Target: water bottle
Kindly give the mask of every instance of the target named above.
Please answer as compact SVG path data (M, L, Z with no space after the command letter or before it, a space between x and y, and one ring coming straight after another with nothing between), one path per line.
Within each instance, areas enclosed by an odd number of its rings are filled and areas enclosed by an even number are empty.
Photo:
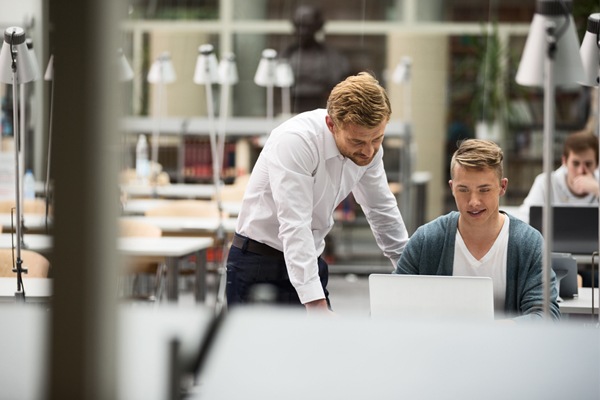
M35 179L33 174L31 170L27 170L24 176L23 185L23 189L24 199L35 199Z
M139 181L146 183L148 179L150 171L149 157L148 152L148 143L145 134L140 134L137 141L136 150L136 174Z

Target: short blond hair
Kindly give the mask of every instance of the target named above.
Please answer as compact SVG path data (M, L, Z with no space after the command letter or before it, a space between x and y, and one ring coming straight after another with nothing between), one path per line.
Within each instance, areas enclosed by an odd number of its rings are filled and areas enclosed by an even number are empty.
M391 107L389 99L385 90L379 83L374 76L366 72L361 72L358 74L347 78L335 86L330 93L327 103L327 109L329 116L333 119L334 123L343 126L350 123L369 128L373 128L379 125L383 122L388 122L391 114Z
M457 164L467 168L472 168L480 170L487 168L495 170L499 179L503 179L503 151L495 142L487 140L475 139L467 139L460 142L458 148L454 153L451 160L450 167L451 178L454 174L454 169Z

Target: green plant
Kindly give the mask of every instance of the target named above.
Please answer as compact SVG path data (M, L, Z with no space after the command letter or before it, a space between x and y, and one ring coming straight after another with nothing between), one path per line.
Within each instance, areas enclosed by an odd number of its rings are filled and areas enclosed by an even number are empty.
M505 47L501 41L498 32L498 27L495 23L490 26L490 29L484 29L484 33L475 44L475 60L477 71L477 77L471 104L471 112L475 121L492 122L504 121L507 115L508 106L506 82L506 68L508 61L508 53Z

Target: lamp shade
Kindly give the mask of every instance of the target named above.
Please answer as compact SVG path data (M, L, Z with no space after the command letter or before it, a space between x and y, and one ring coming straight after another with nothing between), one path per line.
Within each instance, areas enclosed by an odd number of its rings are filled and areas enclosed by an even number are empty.
M134 72L129 63L122 50L123 49L117 49L117 65L119 77L119 80L123 82L133 80L134 76Z
M263 86L263 87L275 85L276 81L276 63L277 51L273 49L264 49L262 53L261 59L254 77L254 82L259 86Z
M176 79L176 75L171 59L169 52L163 52L155 61L151 66L147 78L148 82L155 84L160 83L173 83Z
M218 69L218 80L220 84L225 85L223 84L233 85L237 83L239 79L238 74L237 67L235 61L235 56L233 53L229 53L224 57L222 58L219 64Z
M40 75L40 70L38 61L34 50L33 41L31 38L27 38L25 42L29 52L29 55L33 70L35 75L34 80L37 79Z
M294 76L293 71L290 64L285 60L283 59L278 61L276 65L275 76L276 76L275 85L279 87L291 87L294 83Z
M53 55L51 55L48 62L47 67L45 71L44 78L44 80L48 81L52 81L53 79Z
M409 57L402 57L402 58L396 67L393 73L392 77L392 81L397 84L406 82L410 80L410 71L412 63L412 59Z
M574 22L570 12L572 5L571 0L537 0L536 9L516 76L516 83L525 86L543 86L544 82L545 70L544 66L548 51L548 27L555 25L555 32L561 35L556 40L556 48L554 56L554 86L562 86L574 85L584 74L581 58L579 54L579 43ZM562 28L568 23L566 30ZM564 9L563 4L568 9Z
M583 78L579 81L582 85L591 86L598 86L599 82L598 81L600 65L600 48L598 43L600 28L600 13L594 13L588 17L586 33L585 33L580 50L580 53L583 65L584 73Z
M206 44L199 46L198 51L199 52L196 64L193 81L197 84L217 83L219 80L218 65L218 61L214 52L214 47L210 44Z
M37 76L36 72L37 70L26 43L25 33L23 29L19 27L8 27L4 33L4 41L0 50L0 81L9 84L13 84L13 68L17 68L15 76L17 85L35 80Z

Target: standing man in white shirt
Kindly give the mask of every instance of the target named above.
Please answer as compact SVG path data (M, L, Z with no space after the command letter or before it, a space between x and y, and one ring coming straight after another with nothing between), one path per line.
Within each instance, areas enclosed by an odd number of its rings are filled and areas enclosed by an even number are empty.
M249 302L253 285L268 284L276 289L276 303L304 305L309 312L319 310L330 312L327 288L328 266L321 256L325 246L325 238L334 225L333 213L337 205L351 193L362 208L378 245L395 266L408 239L408 234L398 208L397 202L389 187L382 159L384 132L391 113L389 100L384 89L372 75L362 72L343 81L333 88L327 102L327 108L302 113L285 122L272 131L253 169L244 197L227 263L227 301L229 306Z

